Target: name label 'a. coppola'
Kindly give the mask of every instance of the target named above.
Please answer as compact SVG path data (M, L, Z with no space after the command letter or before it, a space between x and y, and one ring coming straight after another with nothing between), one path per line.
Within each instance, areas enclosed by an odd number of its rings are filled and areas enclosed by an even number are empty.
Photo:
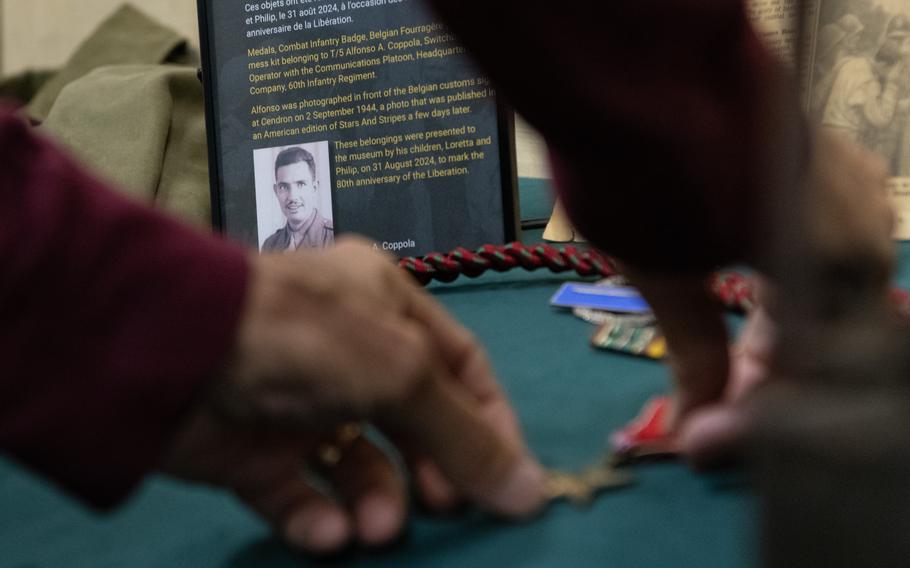
M415 241L411 239L410 240L395 242L383 242L381 245L382 250L393 252L396 252L404 250L413 249L417 246Z

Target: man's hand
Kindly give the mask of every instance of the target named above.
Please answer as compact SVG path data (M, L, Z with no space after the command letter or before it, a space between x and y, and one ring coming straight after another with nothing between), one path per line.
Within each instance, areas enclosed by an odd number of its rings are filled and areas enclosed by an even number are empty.
M270 522L294 546L316 553L333 552L355 539L366 545L383 545L399 535L407 512L405 485L397 469L385 454L364 438L348 441L335 465L322 467L316 455L321 445L331 442L337 428L351 421L370 421L399 446L412 468L420 492L431 506L448 507L463 495L490 512L517 517L533 514L544 502L543 472L528 454L512 410L496 382L486 356L476 340L386 256L372 252L366 243L346 238L331 250L307 252L291 256L254 256L252 284L233 359L212 392L179 435L165 466L174 475L229 487ZM306 464L320 466L331 491L319 491L303 471Z
M777 328L769 313L769 286L764 279L756 277L753 281L758 305L749 315L746 323L731 351L729 378L722 400L694 410L680 426L679 437L679 448L693 464L704 467L723 463L740 455L739 451L751 421L749 401L754 392L770 379L777 340Z
M667 339L671 354L671 365L676 382L677 414L675 422L682 451L697 465L708 465L725 459L736 451L748 426L748 403L751 393L776 372L774 341L777 304L768 298L768 289L774 287L774 278L760 285L762 307L753 313L731 357L727 330L720 308L710 296L705 284L708 274L670 275L625 266L624 270L653 308ZM854 144L824 131L817 131L804 191L809 191L811 205L805 235L809 251L825 266L848 282L835 282L817 294L830 294L833 302L846 302L869 309L885 309L894 262L893 217L886 191L888 171L880 157Z
M707 284L709 274L700 272L689 274L672 274L639 269L625 263L621 268L633 285L637 287L651 307L667 340L670 356L669 363L676 381L677 421L682 420L694 409L719 400L725 388L728 374L728 332L721 307L710 293Z

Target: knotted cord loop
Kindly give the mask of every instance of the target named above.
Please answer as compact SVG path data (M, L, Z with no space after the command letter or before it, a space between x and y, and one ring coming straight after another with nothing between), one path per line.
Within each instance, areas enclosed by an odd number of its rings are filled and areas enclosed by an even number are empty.
M448 254L432 253L420 258L413 257L400 260L400 266L414 275L421 284L425 285L434 280L445 282L452 282L462 275L475 278L489 271L504 272L517 268L533 271L543 268L555 273L574 271L583 277L596 276L612 276L616 274L615 266L609 258L594 250L580 251L572 246L560 248L545 244L530 246L516 242L503 246L485 245L473 251L463 248L458 248Z
M460 247L447 254L433 253L420 258L414 257L401 259L400 266L412 274L424 286L435 280L446 283L455 281L461 275L476 278L489 271L504 272L518 268L533 271L544 268L556 273L574 271L582 277L608 277L617 275L616 265L609 257L593 249L580 250L573 246L557 247L547 244L528 246L516 241L504 246L485 245L473 251ZM737 272L725 271L717 273L710 278L709 285L714 295L727 309L746 313L757 306L753 288L748 277ZM910 292L895 287L891 292L891 301L901 319L910 322Z

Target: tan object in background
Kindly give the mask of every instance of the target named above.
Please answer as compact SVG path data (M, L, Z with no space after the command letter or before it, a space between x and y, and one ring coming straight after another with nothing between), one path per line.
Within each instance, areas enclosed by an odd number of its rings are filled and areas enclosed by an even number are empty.
M77 46L105 19L123 4L131 3L189 40L194 50L198 44L198 28L196 16L196 2L192 0L163 0L126 2L118 0L0 0L0 67L4 74L14 74L29 69L57 68L63 65L74 52Z
M560 202L556 201L551 217L543 234L543 239L550 242L564 243L573 241L574 237L574 230Z
M556 200L553 211L542 238L546 241L560 243L575 242L580 243L587 242L582 235L577 232L572 225L560 201Z
M4 23L4 4L3 0L0 0L0 76L2 76L6 73L6 69L4 59L5 50L4 47L5 30Z

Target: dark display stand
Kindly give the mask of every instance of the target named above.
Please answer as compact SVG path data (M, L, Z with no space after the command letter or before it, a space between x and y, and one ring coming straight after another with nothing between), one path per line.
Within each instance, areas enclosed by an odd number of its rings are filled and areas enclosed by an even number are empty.
M308 241L321 242L324 232L364 234L378 246L402 257L518 239L514 130L511 113L498 102L494 90L477 70L454 38L418 0L336 2L323 0L227 1L199 0L199 10L207 112L214 223L230 237L260 249L271 235L273 243L297 216L314 226ZM304 169L307 184L287 182L290 170L282 171L280 154L289 148L302 148L312 159ZM290 198L291 186L311 184L318 189L298 198ZM295 150L291 162L304 154Z

